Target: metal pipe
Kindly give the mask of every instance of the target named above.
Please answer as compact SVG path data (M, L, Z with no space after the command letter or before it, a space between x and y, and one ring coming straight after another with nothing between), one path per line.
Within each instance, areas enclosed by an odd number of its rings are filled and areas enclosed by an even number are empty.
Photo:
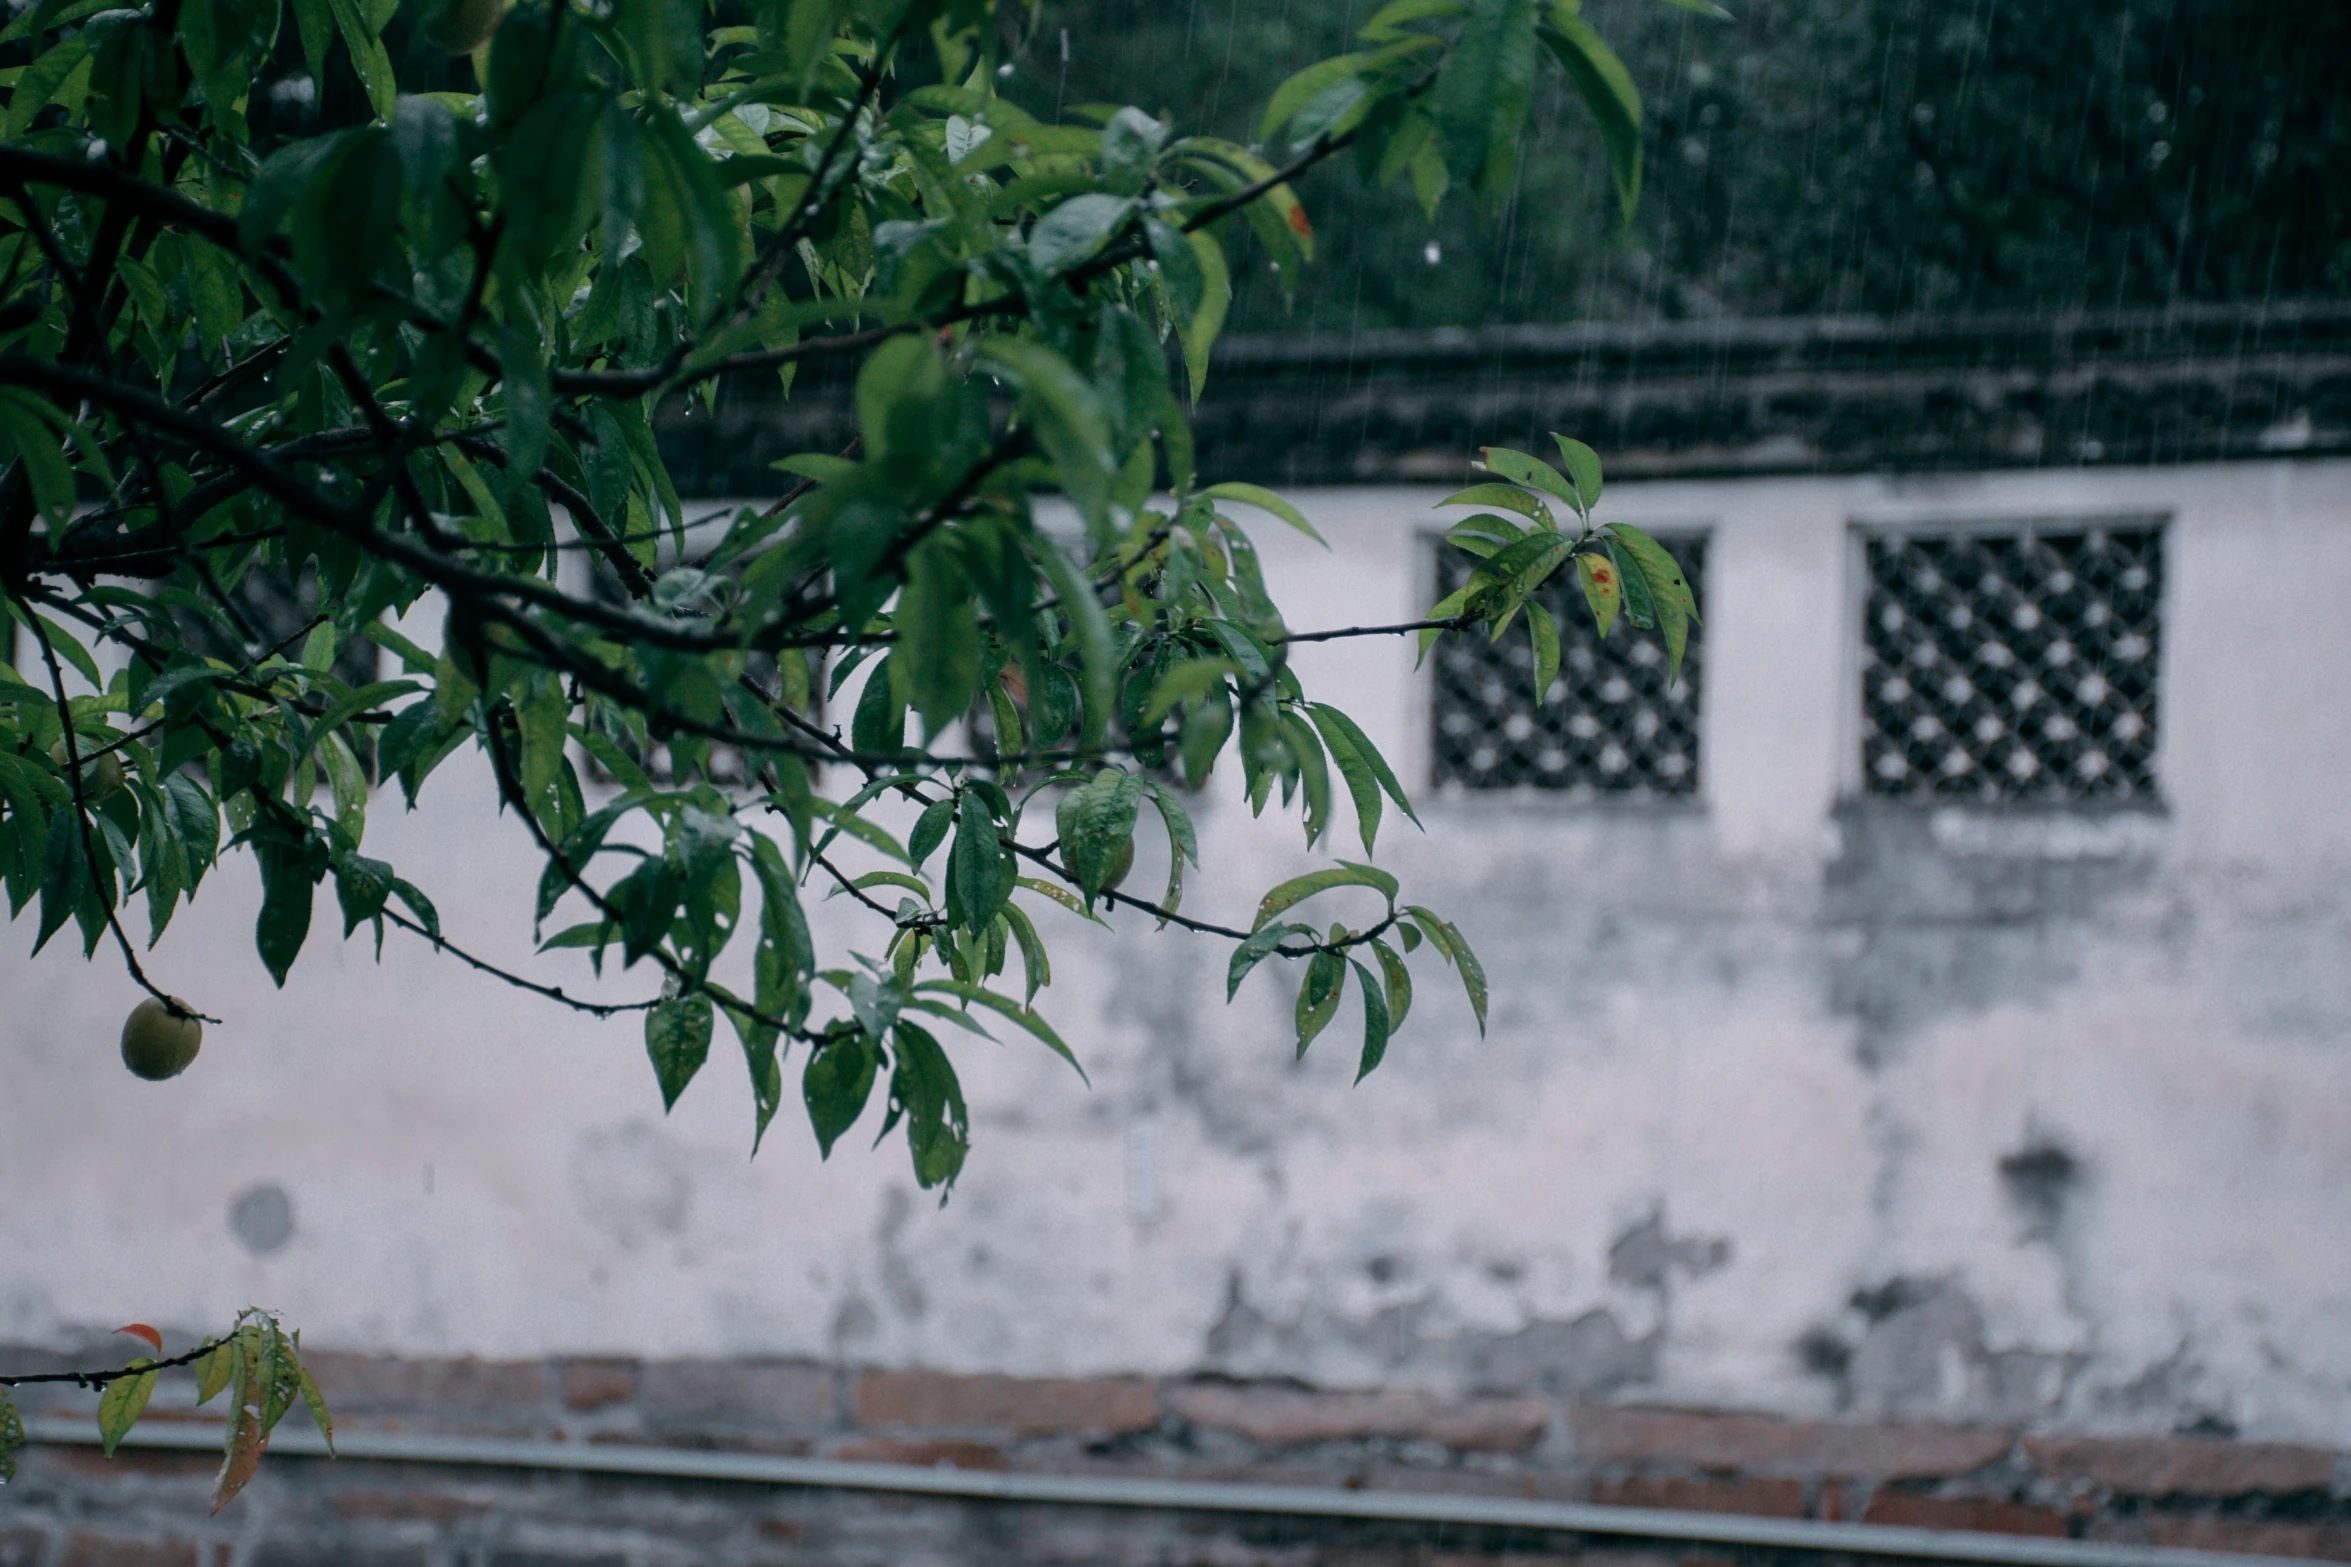
M1451 1494L957 1469L612 1444L353 1431L337 1437L335 1456L386 1462L548 1470L922 1495L1003 1502L1335 1518L1491 1527L2030 1567L2282 1567L2296 1558L1947 1530ZM222 1443L219 1426L156 1421L136 1427L123 1446L166 1450L212 1450ZM35 1443L96 1445L100 1438L90 1422L38 1417L24 1422ZM270 1444L276 1454L324 1458L329 1453L316 1431L289 1425Z

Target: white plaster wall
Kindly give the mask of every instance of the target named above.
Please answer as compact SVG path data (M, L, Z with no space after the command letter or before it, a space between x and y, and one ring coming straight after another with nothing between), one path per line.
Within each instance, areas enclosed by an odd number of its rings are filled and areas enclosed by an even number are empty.
M0 1341L60 1340L131 1318L208 1329L250 1300L282 1308L317 1343L423 1354L760 1353L1030 1373L1219 1369L1339 1384L1546 1385L1590 1396L2142 1430L2220 1418L2249 1434L2351 1443L2351 696L2351 463L1987 476L1619 485L1606 513L1710 525L1702 811L1423 798L1424 834L1392 817L1381 850L1418 898L1458 915L1494 981L1493 1029L1480 1041L1456 987L1426 963L1413 1019L1377 1075L1353 1087L1352 1007L1301 1064L1289 1060L1286 977L1265 969L1224 1006L1224 945L1121 920L1114 935L1041 913L1059 943L1048 1008L1088 1064L1091 1090L1034 1045L955 1041L978 1144L951 1204L915 1191L899 1143L819 1160L792 1105L751 1161L746 1075L723 1028L709 1067L665 1120L633 1018L602 1024L537 1003L390 933L381 963L321 921L287 988L272 990L249 947L257 889L241 856L217 873L150 960L159 980L225 1018L186 1077L158 1087L122 1072L114 1033L136 994L114 965L57 948L28 963L29 918L0 955ZM2089 878L2037 918L1991 932L1991 977L1955 990L1926 974L1903 1026L1870 1038L1840 996L1894 935L1831 886L1855 823L1837 810L1850 740L1849 532L1853 521L2133 511L2169 514L2161 766L2169 813L2048 829L1947 816L1936 853ZM535 857L463 758L433 777L414 816L379 798L369 844L437 898L453 939L524 966ZM1328 555L1267 520L1257 534L1294 626L1405 620L1421 609L1420 544L1437 491L1304 492ZM1414 773L1426 771L1421 691L1402 640L1302 647L1300 672ZM1218 796L1200 809L1207 858L1186 909L1241 921L1269 881L1311 864L1295 827ZM294 1239L259 1258L230 1236L228 1206L262 1182L291 1195ZM2035 1143L2062 1145L2077 1171L2038 1221L1997 1166ZM582 993L634 996L651 982L554 957L543 968ZM825 938L877 946L838 901L820 910Z

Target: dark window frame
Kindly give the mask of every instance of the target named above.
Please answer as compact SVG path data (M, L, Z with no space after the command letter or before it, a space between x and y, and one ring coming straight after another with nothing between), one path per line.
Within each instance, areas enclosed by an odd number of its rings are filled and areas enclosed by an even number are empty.
M2115 512L2063 512L1854 520L1851 526L1850 662L1844 691L1849 730L1842 748L1849 798L1892 807L2052 810L2163 810L2163 693L2171 514L2151 508Z
M1621 616L1605 642L1599 641L1573 570L1556 574L1539 592L1562 631L1562 672L1538 715L1532 691L1531 649L1523 621L1514 622L1496 647L1477 629L1444 638L1430 652L1419 690L1425 706L1416 726L1429 751L1421 771L1434 798L1460 802L1532 801L1561 806L1683 811L1705 808L1703 629L1693 627L1680 681L1667 693L1662 638L1636 630ZM1707 606L1707 565L1718 526L1709 519L1678 519L1643 525L1681 561L1704 610ZM1432 602L1457 588L1476 563L1435 533L1426 533L1418 556ZM1485 724L1487 737L1447 731L1448 720L1457 715ZM1465 709L1472 667L1487 678L1487 688ZM1479 737L1513 753L1479 764ZM1677 756L1683 766L1660 777L1652 769ZM1605 766L1611 743L1624 753L1621 767ZM1623 695L1603 694L1610 679L1624 682ZM1640 730L1644 711L1657 721L1653 730Z

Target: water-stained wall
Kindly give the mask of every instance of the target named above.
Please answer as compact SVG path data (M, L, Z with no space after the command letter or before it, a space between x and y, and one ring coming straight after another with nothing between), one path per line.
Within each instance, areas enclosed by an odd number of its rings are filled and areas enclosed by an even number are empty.
M1355 1086L1351 1007L1301 1062L1290 1051L1291 977L1269 965L1224 1004L1225 945L1121 918L1109 934L1060 915L1049 1011L1081 1053L1092 1087L1033 1045L957 1042L978 1144L951 1203L917 1193L898 1144L819 1159L789 1110L754 1162L745 1072L727 1044L666 1120L632 1019L600 1024L535 1003L391 933L382 958L324 928L282 992L251 957L252 876L232 860L151 959L163 982L225 1018L186 1077L157 1087L122 1072L113 1035L134 994L116 968L55 950L28 964L20 921L0 972L0 1342L64 1343L132 1318L201 1331L252 1300L282 1308L315 1344L412 1354L772 1355L1029 1375L1194 1372L1876 1417L2351 1441L2351 637L2351 463L2288 463L1914 481L1786 479L1616 486L1616 516L1709 526L1701 804L1650 808L1429 795L1380 845L1417 900L1456 916L1492 976L1492 1026L1482 1040L1451 977L1418 959L1419 1000L1381 1070ZM1920 810L1854 798L1854 525L2130 512L2167 517L2159 810ZM502 962L528 962L529 841L455 761L412 817L379 800L370 845L435 896L452 937ZM1267 522L1260 536L1296 627L1401 621L1421 610L1432 490L1306 492L1329 554ZM1309 687L1355 713L1410 779L1425 770L1427 712L1408 646L1375 640L1302 650ZM1221 790L1198 806L1210 875L1195 877L1185 909L1242 921L1265 884L1312 864L1293 821L1257 821ZM578 994L635 995L649 982L550 959ZM876 937L836 900L820 917L869 952ZM1147 832L1135 886L1165 869Z

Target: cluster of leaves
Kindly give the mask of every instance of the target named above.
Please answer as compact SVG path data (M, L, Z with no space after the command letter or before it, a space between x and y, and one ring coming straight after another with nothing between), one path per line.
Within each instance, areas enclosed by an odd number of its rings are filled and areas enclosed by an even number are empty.
M121 1368L101 1371L50 1373L0 1380L0 1484L13 1478L26 1433L8 1388L24 1382L70 1382L100 1391L97 1422L103 1453L110 1458L144 1412L162 1370L193 1364L200 1406L226 1390L228 1396L223 1462L214 1486L213 1511L218 1512L252 1480L277 1424L299 1401L307 1410L333 1453L332 1421L321 1390L299 1358L299 1331L288 1333L274 1314L253 1307L240 1313L230 1333L173 1358L162 1359L163 1341L157 1329L139 1322L117 1330L149 1343L156 1355L136 1358Z
M102 0L40 0L0 29L0 587L43 679L0 670L0 852L14 914L39 901L39 943L76 920L88 954L111 933L133 976L154 994L120 910L143 890L154 938L226 847L250 850L265 888L255 942L282 985L331 876L347 936L396 924L484 971L584 1012L637 1012L666 1103L698 1074L724 1013L749 1062L757 1141L785 1098L785 1052L805 1046L800 1097L827 1150L881 1096L925 1187L953 1181L970 1138L958 1075L933 1029L1011 1024L1075 1061L1033 1003L1051 975L1039 917L1124 907L1241 944L1233 979L1270 954L1308 964L1302 1045L1359 974L1370 1068L1410 1004L1404 955L1425 942L1460 973L1483 1020L1483 980L1459 930L1354 864L1279 887L1247 931L1178 910L1197 840L1181 798L1231 753L1252 809L1297 805L1310 848L1330 830L1336 769L1369 856L1386 802L1411 814L1399 781L1359 726L1303 689L1239 507L1313 531L1278 495L1196 480L1188 421L1230 295L1226 231L1247 224L1287 280L1313 255L1314 233L1290 181L1352 145L1367 176L1505 192L1539 40L1580 84L1622 77L1566 0L1396 0L1371 21L1362 50L1291 82L1252 149L1105 105L1047 124L996 92L1033 16L959 0L253 0L101 10ZM545 946L658 970L658 995L591 1003L460 947L426 893L365 849L371 787L397 778L410 806L443 760L470 746L545 859L536 905ZM776 505L690 526L650 430L657 401L820 355L859 355L856 447L786 460L795 487ZM819 954L802 901L812 882L877 919L880 956ZM1145 798L1164 823L1174 872L1158 902L1119 891ZM1388 913L1367 929L1273 921L1305 897L1374 888ZM276 642L243 609L256 582L319 610ZM400 79L419 39L473 51L417 92ZM437 648L392 629L431 595L446 618ZM344 679L366 644L399 660L397 679ZM1536 566L1516 544L1493 561L1505 597ZM1057 791L1052 838L1023 836L1038 791ZM312 134L287 134L284 103L316 105ZM861 675L846 734L824 714Z
M1429 609L1428 619L1441 624L1481 622L1497 642L1523 608L1532 644L1536 700L1541 701L1557 678L1561 657L1558 628L1548 610L1531 596L1550 576L1572 564L1599 635L1605 639L1620 613L1640 631L1661 630L1668 655L1668 681L1676 680L1690 630L1699 618L1694 594L1674 557L1646 532L1623 522L1595 524L1591 514L1604 486L1601 460L1587 444L1553 433L1563 464L1557 468L1529 454L1502 447L1485 447L1479 467L1496 477L1458 492L1438 504L1443 507L1471 505L1503 508L1474 514L1448 530L1446 540L1479 560L1464 586ZM1439 631L1434 625L1419 632L1423 658ZM1579 526L1571 535L1560 522L1570 512Z

